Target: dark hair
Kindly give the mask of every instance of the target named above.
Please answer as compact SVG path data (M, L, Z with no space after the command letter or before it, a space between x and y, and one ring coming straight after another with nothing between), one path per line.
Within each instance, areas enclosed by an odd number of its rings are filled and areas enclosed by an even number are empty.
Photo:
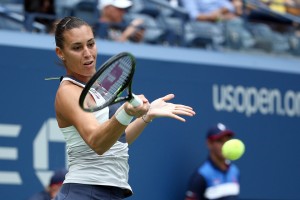
M68 16L59 21L56 26L55 34L55 38L56 46L62 49L63 49L64 39L63 35L65 31L70 30L74 28L78 28L84 25L91 27L88 23L81 19L76 17L70 16Z

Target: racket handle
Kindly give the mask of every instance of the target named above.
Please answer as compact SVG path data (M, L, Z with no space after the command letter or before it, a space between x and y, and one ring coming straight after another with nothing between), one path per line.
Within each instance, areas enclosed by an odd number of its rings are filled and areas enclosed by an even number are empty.
M132 94L133 97L129 102L132 106L137 107L143 104L142 100L136 95L134 94Z

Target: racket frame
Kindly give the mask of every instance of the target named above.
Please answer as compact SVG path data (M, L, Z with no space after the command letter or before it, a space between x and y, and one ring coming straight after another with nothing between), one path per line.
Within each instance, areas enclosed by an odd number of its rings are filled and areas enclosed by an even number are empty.
M125 101L129 101L133 99L132 88L131 89L132 84L132 80L134 75L136 63L135 61L135 57L131 54L127 52L122 52L110 58L104 63L103 63L97 71L86 84L81 93L79 100L79 104L82 109L87 112L94 112L102 109L110 105L121 102ZM125 84L122 85L113 96L109 101L107 101L101 106L93 108L85 108L84 105L84 101L90 90L99 77L106 69L110 67L111 64L122 58L127 56L131 59L132 67L131 71ZM127 96L118 96L127 88L128 92Z

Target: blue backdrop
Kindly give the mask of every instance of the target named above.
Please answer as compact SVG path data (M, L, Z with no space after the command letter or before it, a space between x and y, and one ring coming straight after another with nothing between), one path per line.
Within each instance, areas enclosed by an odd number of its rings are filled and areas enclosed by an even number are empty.
M299 158L300 146L299 118L300 114L300 71L298 59L227 53L204 52L199 50L128 44L112 43L105 41L97 41L99 51L98 62L100 64L112 55L122 51L129 51L137 56L137 69L133 84L134 92L138 94L143 93L150 101L169 93L174 93L176 97L171 101L192 106L198 114L194 118L188 118L185 123L169 119L155 119L135 143L130 146L130 176L129 181L134 191L134 196L130 197L131 200L166 200L183 199L188 180L192 172L207 156L205 141L205 134L208 127L218 122L223 122L233 129L246 146L246 154L236 162L242 172L241 199L280 199L285 200L300 199L298 188L300 184L300 162ZM31 35L0 31L0 53L1 57L0 70L1 104L0 125L0 189L1 199L22 200L46 186L53 170L66 166L65 146L56 124L54 109L54 99L59 80L45 81L45 77L58 76L63 75L64 70L58 63L54 50L54 44L52 36Z

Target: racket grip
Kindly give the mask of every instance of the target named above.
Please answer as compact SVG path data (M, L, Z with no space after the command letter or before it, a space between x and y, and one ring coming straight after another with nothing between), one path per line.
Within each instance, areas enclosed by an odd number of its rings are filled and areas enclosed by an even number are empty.
M132 94L133 97L129 102L132 106L137 107L143 104L142 100L136 95L134 94Z

